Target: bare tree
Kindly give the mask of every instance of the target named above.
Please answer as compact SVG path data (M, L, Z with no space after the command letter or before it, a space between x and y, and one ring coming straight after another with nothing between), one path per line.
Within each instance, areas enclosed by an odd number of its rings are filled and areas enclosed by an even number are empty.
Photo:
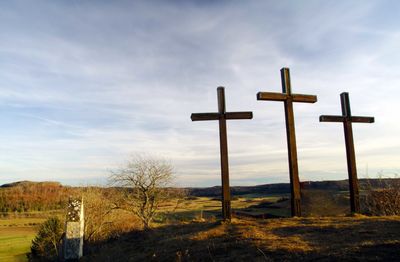
M84 227L85 235L84 233L85 241L88 242L102 240L110 236L110 227L113 223L112 215L115 208L114 204L106 194L105 189L97 187L89 187L84 188L82 193L85 203L85 229Z
M168 199L170 195L168 191L165 188L170 185L173 179L173 168L171 164L165 160L149 156L137 155L128 162L125 167L113 172L109 178L111 183L117 186L122 186L124 193L124 197L118 204L119 207L130 211L137 215L143 224L144 228L149 228L150 224L154 218L156 212L161 202Z

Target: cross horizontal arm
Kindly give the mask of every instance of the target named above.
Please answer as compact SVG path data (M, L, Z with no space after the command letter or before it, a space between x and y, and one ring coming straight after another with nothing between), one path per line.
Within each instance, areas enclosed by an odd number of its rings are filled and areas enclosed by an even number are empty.
M253 117L253 113L249 111L245 112L226 112L225 114L225 118L228 119L234 120L237 119L252 119Z
M374 117L370 117L356 116L351 116L351 122L366 123L374 123Z
M321 115L319 119L321 123L322 122L344 122L346 118L345 116L324 115ZM374 123L374 117L353 116L352 116L350 118L350 122L363 123Z
M288 97L292 97L293 102L313 103L317 102L317 96L313 95L297 94L288 95L283 93L265 92L261 92L257 93L257 100L261 100L278 101L284 101L288 99Z
M345 121L345 117L343 116L327 115L322 115L319 117L319 121L322 122L343 122Z
M262 100L279 101L284 101L286 100L288 96L287 95L282 93L266 92L258 92L257 95L257 100Z
M293 102L300 102L309 103L313 103L317 102L317 96L313 95L299 94L292 94L293 100Z
M192 113L191 116L191 120L194 121L200 121L215 120L219 120L221 114L219 113Z

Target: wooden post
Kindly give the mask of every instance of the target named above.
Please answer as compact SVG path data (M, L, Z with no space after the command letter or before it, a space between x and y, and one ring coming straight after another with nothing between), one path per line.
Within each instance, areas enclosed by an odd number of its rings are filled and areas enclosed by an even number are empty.
M226 120L245 119L252 119L252 112L226 112L225 103L225 98L224 87L217 87L218 103L218 113L193 113L191 116L191 120L194 121L219 120L219 127L220 149L221 174L222 190L222 216L224 220L231 220L231 199L230 194L229 175L228 152L227 133Z
M340 94L341 100L342 116L324 115L320 115L320 122L343 122L345 140L346 152L348 175L349 181L350 201L351 213L360 213L359 191L357 174L356 161L353 136L352 125L353 122L362 123L374 123L374 117L370 117L352 116L351 111L349 98L349 94L346 92Z
M298 168L297 152L293 106L293 102L315 103L317 101L317 97L313 95L292 94L290 76L289 68L282 68L281 71L282 93L260 92L257 95L257 100L278 101L283 101L284 103L286 126L289 168L291 191L291 216L301 216L301 199L300 184Z
M231 202L230 193L229 176L228 153L227 136L226 121L226 117L219 117L219 126L220 148L220 156L221 172L222 194L222 211L224 219L231 219ZM222 116L226 113L225 106L225 96L223 87L217 87L218 103L218 113Z
M289 96L284 102L287 138L288 156L290 176L291 192L292 197L291 200L291 209L292 216L301 216L301 203L300 184L298 170L297 153L297 149L295 133L295 128L293 106L293 101ZM291 86L289 70L290 69L284 68L281 71L282 92L291 95Z

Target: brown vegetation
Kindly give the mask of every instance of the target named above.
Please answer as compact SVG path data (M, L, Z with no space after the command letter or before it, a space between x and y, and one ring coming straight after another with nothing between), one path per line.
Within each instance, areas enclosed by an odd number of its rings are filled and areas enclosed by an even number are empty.
M383 216L394 215L400 215L400 180L388 180L383 179L379 181L379 185L374 187L371 185L366 191L363 203L364 205L364 212L369 215Z
M102 188L94 187L88 187L83 189L82 190L82 195L84 200L85 218L84 239L86 243L106 240L118 237L122 234L139 228L140 222L137 217L130 213L117 208L115 204L115 199L119 199L118 194L120 194L119 189L111 188L106 190Z
M73 193L76 189L68 187L63 187L60 183L54 182L32 182L24 181L4 186L0 188L0 212L17 212L40 211L59 209L64 208L68 199L68 195Z

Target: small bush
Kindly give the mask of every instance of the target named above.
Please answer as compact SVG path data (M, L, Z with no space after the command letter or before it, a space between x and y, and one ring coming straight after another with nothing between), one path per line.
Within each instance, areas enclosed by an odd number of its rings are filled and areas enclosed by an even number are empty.
M29 261L53 261L57 260L58 256L58 251L61 243L63 232L63 224L58 217L51 217L41 224L38 232L36 236L32 242L31 248L31 252L28 256Z
M367 194L365 198L365 213L369 215L381 216L394 215L400 215L400 188L384 188L382 189L376 189L370 190Z

